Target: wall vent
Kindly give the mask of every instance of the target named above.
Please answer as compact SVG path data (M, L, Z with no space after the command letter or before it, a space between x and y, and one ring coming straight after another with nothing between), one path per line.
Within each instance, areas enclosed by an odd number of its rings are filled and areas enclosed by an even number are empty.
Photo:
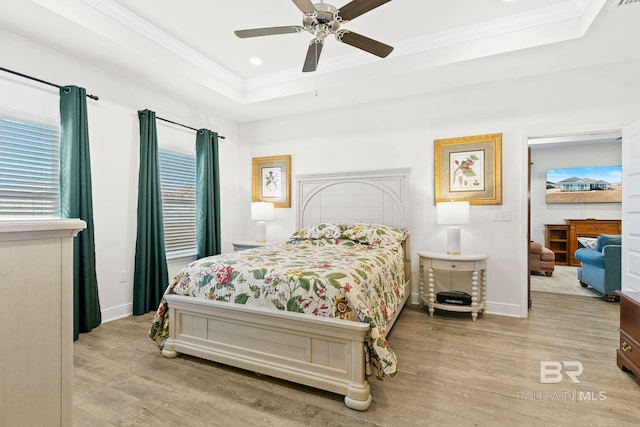
M640 0L620 0L618 4L618 6L626 5L628 4L640 2Z

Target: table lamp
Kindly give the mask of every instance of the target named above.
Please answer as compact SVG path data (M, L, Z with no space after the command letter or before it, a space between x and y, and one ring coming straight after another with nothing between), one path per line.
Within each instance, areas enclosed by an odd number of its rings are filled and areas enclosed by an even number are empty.
M461 255L461 248L460 229L459 225L469 223L469 201L452 202L437 202L437 223L449 225L447 232L447 254L452 255Z
M251 219L258 221L257 226L258 224L257 241L259 243L264 243L267 241L266 234L266 221L273 219L274 211L274 204L269 202L252 202L251 207Z

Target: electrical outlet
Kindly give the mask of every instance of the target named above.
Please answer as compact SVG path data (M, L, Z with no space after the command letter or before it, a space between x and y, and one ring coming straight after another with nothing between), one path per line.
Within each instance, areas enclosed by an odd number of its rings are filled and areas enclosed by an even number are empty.
M119 282L122 283L126 283L127 281L127 271L125 270L119 272Z

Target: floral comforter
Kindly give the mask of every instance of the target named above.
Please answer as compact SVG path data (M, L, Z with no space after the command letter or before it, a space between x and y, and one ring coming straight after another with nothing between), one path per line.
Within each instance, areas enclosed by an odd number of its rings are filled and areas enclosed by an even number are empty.
M223 254L196 260L181 270L167 288L166 293L176 294L303 313L365 322L370 324L367 346L367 373L377 377L392 376L396 373L397 360L385 337L387 323L401 307L404 290L404 255L401 243L406 237L406 231L378 225L361 223L349 226L340 224L322 224L297 231L288 242L244 251ZM163 299L152 323L149 335L161 348L168 335L168 317L167 302Z

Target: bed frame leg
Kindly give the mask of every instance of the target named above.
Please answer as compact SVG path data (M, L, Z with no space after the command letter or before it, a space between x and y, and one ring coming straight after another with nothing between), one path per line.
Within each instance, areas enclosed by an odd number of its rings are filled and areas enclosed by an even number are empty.
M177 357L179 353L174 350L174 346L172 341L169 338L165 343L161 352L162 356L166 358L173 358Z
M177 357L178 353L176 351L163 349L161 352L162 356L163 356L166 358L173 358Z
M367 382L362 383L364 384L360 384L354 383L350 384L347 394L344 399L345 405L350 408L355 410L362 411L366 411L370 406L372 399L370 392L370 388Z

